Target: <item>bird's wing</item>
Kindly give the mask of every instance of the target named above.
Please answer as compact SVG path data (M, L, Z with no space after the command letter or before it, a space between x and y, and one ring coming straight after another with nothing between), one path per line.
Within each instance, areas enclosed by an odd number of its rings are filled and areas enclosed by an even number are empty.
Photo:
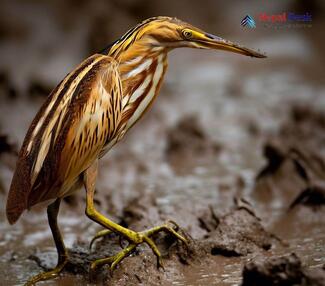
M25 209L43 201L61 196L71 187L78 177L99 155L102 149L118 136L119 123L121 119L122 97L122 90L117 64L113 58L103 55L95 55L87 59L65 78L51 94L33 121L22 146L8 196L6 212L9 222L14 223Z

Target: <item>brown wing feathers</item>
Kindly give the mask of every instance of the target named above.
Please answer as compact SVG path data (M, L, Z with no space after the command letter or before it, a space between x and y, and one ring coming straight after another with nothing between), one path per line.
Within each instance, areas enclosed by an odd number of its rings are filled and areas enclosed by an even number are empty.
M86 60L65 78L49 96L33 121L27 134L20 152L8 197L6 209L8 221L12 224L16 222L19 217L24 210L41 201L57 197L63 182L66 178L64 177L67 165L61 165L68 160L76 156L73 152L80 151L83 147L83 140L87 135L90 136L91 130L82 130L81 135L82 139L77 143L81 146L74 146L78 139L70 137L76 134L74 128L84 128L77 125L79 124L90 110L87 105L91 104L94 108L93 112L98 112L98 107L104 108L97 101L102 101L99 91L97 86L104 76L106 80L104 87L115 91L114 83L120 87L119 79L112 82L112 75L104 73L118 68L114 65L109 57L101 55L94 55ZM93 159L88 152L88 158L84 159L85 164L80 167L85 168L88 161ZM92 121L92 127L97 136L98 129ZM103 113L111 118L113 116L105 110ZM101 114L100 119L101 126L105 122L109 125L107 121L103 121ZM72 146L67 146L67 142L73 142ZM82 154L78 153L77 157L81 159ZM37 173L35 170L36 167L40 169ZM114 101L118 100L114 98L112 103L116 104ZM115 71L115 77L119 74ZM120 89L118 93L121 98ZM110 111L114 109L112 105ZM114 122L110 122L111 127ZM76 178L69 178L72 180Z
M48 97L45 103L44 103L32 122L24 140L21 150L20 150L15 170L11 184L7 200L6 210L7 218L10 224L15 223L18 219L23 210L27 209L27 203L28 195L31 189L31 171L34 159L36 155L35 148L32 149L31 152L27 153L27 147L31 139L31 137L36 126L42 117L47 107L53 99L54 94L58 91L59 87L62 83L62 81L51 93ZM36 147L40 145L40 141L36 136L34 146Z

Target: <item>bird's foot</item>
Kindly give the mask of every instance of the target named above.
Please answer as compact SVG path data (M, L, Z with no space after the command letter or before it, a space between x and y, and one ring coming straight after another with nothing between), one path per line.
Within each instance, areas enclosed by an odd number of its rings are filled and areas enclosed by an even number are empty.
M30 286L34 285L38 282L48 280L53 279L59 275L63 270L68 261L67 255L63 257L61 257L61 259L55 268L49 271L44 272L36 275L29 279L24 285L25 286Z
M112 272L115 269L119 262L132 253L139 244L146 243L150 247L157 258L157 262L158 266L163 268L163 265L160 251L154 242L151 237L156 234L163 231L172 235L177 239L182 241L185 245L189 245L188 244L187 240L181 235L176 231L180 228L174 221L170 221L160 226L154 227L148 230L141 232L135 232L131 231L128 235L124 235L127 240L129 241L129 245L121 251L115 255L111 257L96 260L91 263L90 270L92 272L101 265L108 264ZM103 236L104 234L104 230L95 236L93 240ZM106 234L110 232L106 232Z

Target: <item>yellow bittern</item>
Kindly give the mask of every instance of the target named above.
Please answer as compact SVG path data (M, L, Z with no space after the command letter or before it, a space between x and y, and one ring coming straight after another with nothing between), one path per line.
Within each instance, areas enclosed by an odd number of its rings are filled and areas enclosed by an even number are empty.
M151 236L164 230L185 243L185 239L180 235L172 222L142 232L138 232L125 228L103 216L95 209L93 201L99 159L107 153L144 114L157 96L167 67L167 53L173 49L183 47L229 51L248 56L259 58L266 57L264 55L205 32L175 18L165 17L155 17L146 20L131 29L119 39L101 52L89 57L65 77L61 82L50 94L32 122L21 148L9 193L6 208L8 221L13 225L24 211L41 202L48 202L47 213L50 226L58 253L58 264L53 270L39 274L29 280L27 285L55 277L63 270L68 258L66 249L57 224L57 218L61 199L73 193L84 185L86 190L86 215L92 220L104 227L106 231L99 233L95 239L110 231L114 232L123 237L129 242L126 248L114 256L94 261L91 265L91 269L104 264L109 264L112 269L141 243L147 243L159 260L157 265L161 265L161 255Z

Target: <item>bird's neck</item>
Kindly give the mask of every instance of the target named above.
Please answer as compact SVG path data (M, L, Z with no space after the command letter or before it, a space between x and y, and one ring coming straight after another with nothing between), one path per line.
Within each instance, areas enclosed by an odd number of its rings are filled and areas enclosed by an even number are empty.
M122 82L123 89L123 93L125 96L130 95L134 92L138 84L147 78L152 78L161 67L164 69L164 65L166 64L167 55L167 51L162 48L155 48L141 51L137 51L131 50L122 54L117 60L119 63L119 69ZM161 76L164 74L162 72Z
M134 47L120 54L116 59L119 63L120 76L121 76L123 92L123 101L124 119L128 129L136 123L149 107L159 92L160 87L167 67L167 50L163 48L148 48L139 46L139 47L134 46Z

